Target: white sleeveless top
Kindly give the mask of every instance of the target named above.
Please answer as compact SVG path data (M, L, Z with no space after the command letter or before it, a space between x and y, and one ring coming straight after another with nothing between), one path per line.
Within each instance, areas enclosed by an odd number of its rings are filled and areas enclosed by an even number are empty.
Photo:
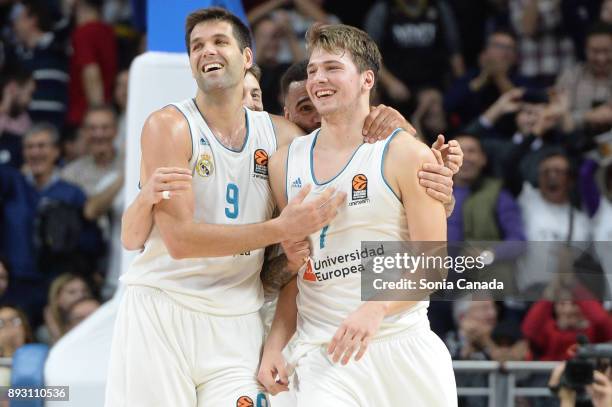
M298 272L298 322L297 326L298 342L317 344L329 342L344 319L361 305L361 273L363 269L360 257L362 241L408 241L409 235L405 212L403 205L385 180L383 174L383 163L388 144L399 130L398 128L388 139L371 144L362 144L342 170L330 181L323 183L315 181L313 166L313 150L319 133L319 129L307 136L297 138L291 143L288 153L286 187L288 200L292 199L304 185L311 183L313 187L308 199L333 186L339 192L347 192L346 206L340 209L336 218L325 228L309 236L311 247L311 261ZM408 311L385 318L376 338L400 332L414 324L415 320L425 318L428 301L421 301Z
M268 180L268 156L277 150L277 141L269 113L251 111L245 108L247 130L244 144L239 151L230 150L219 142L208 126L193 99L173 104L183 115L189 123L193 153L188 165L193 171L192 185L195 201L194 222L232 225L258 223L268 220L273 216L274 205ZM179 303L194 310L217 315L240 315L258 311L263 302L263 291L260 279L260 273L264 257L264 248L237 255L224 257L175 260L170 255L155 225L143 251L138 255L121 280L129 285L143 285L161 289Z

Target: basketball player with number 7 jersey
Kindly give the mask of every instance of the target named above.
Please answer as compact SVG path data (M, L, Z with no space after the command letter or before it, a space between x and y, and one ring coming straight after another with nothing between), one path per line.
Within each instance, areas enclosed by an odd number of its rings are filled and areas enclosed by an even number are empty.
M322 119L321 128L306 136L296 139L273 155L269 163L272 192L280 208L307 187L314 198L330 187L347 194L347 201L329 225L308 236L311 258L292 281L281 292L273 325L265 345L258 378L271 394L289 390L290 379L299 407L352 407L363 406L394 407L404 405L444 407L457 405L456 387L450 354L441 340L430 329L427 314L428 301L361 301L361 260L358 255L362 241L446 241L446 217L442 204L430 197L418 182L417 173L425 163L436 163L436 158L429 148L401 129L397 129L389 138L372 144L362 143L361 127L369 111L369 99L380 65L380 54L374 42L361 30L345 25L315 25L308 31L307 40L309 51L307 90ZM281 351L297 329L297 336L290 360L296 369L291 377Z

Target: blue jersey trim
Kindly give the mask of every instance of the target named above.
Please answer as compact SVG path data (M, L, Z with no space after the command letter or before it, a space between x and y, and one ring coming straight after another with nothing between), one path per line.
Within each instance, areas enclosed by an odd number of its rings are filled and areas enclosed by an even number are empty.
M387 181L384 175L384 162L389 145L392 140L395 136L397 134L404 129L401 128L396 128L388 138L385 143L382 156L381 159L381 163L380 167L381 171L381 176L385 184L388 188L398 200L401 204L401 200L400 198L391 187Z
M285 177L285 194L288 205L289 200L288 195L289 186L288 182L289 182L288 176L289 166L289 162L290 152L293 141L293 140L289 143L288 147L286 160Z
M278 139L275 126L271 116L268 112L267 114L269 119L273 132L275 139L275 151L277 151L279 147L278 144Z
M192 100L194 104L202 119L209 129L211 133L216 140L222 147L231 152L237 153L241 153L244 149L247 144L249 138L250 128L249 121L249 117L247 113L247 109L243 107L245 113L246 133L244 141L242 146L239 150L235 150L227 147L221 142L210 128L198 106L194 97Z
M354 157L359 150L365 143L363 143L357 147L353 153L350 158L344 166L334 177L329 180L325 182L319 182L316 178L314 173L313 154L315 145L318 137L320 133L320 128L316 133L311 145L310 152L310 169L311 177L314 183L318 186L322 186L328 184L334 180L341 175L351 162Z

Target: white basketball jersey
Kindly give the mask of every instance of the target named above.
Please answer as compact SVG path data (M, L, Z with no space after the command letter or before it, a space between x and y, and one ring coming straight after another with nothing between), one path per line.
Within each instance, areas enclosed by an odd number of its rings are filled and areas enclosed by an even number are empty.
M347 192L346 206L340 209L336 218L325 228L309 236L311 247L311 261L298 273L298 342L321 343L329 342L344 319L361 305L361 273L363 269L361 261L362 241L408 241L409 235L404 207L383 177L383 161L388 144L398 130L388 139L372 144L362 144L339 174L328 182L320 183L315 180L312 157L319 130L309 135L294 139L288 151L286 188L288 199L292 199L305 184L313 184L311 196L322 193L327 187L335 187L338 192ZM408 311L385 318L376 337L386 336L405 329L417 310L427 309L428 301L422 301Z
M263 222L272 217L274 206L268 181L268 156L277 150L277 141L269 113L245 110L247 130L244 144L239 151L230 150L219 142L208 126L193 99L173 104L185 117L190 127L193 154L188 164L193 172L192 186L195 199L194 222L201 223L240 225ZM157 287L185 306L195 310L218 315L239 315L258 311L263 302L263 291L260 279L260 272L264 257L264 248L237 255L224 257L175 260L170 256L157 228L154 227L142 253L135 259L128 271L122 278L125 283Z

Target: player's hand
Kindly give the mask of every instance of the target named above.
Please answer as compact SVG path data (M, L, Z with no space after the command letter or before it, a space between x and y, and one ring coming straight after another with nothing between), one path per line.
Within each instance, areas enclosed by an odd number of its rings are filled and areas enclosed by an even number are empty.
M336 193L335 188L328 188L322 193L313 199L305 201L305 199L313 187L310 183L300 190L298 194L293 198L283 210L278 218L282 225L282 229L286 236L286 240L300 241L311 234L321 230L324 226L328 225L337 214L339 208L345 204L346 197L346 193Z
M288 270L295 273L301 268L308 259L310 255L310 242L306 239L299 241L288 240L280 243L286 256L288 261Z
M443 165L440 151L434 149L433 151L439 164L424 163L420 172L418 172L419 182L425 188L428 195L446 205L450 204L452 202L453 184L453 173L451 169Z
M271 351L265 348L261 361L257 379L271 395L275 395L281 392L290 390L288 387L289 383L285 360L281 351Z
M371 143L384 139L390 135L396 128L402 128L410 134L415 135L416 131L412 125L395 109L381 104L381 105L374 107L370 107L370 112L364 123L363 131L363 135L366 142Z
M456 140L450 140L446 145L444 136L440 134L437 139L432 145L432 150L436 150L440 152L442 158L443 164L451 170L453 174L457 173L461 167L463 163L463 152L459 144Z
M364 355L371 340L378 330L385 315L384 306L384 302L366 302L346 318L337 330L328 347L328 352L331 356L334 363L340 361L343 365L347 364L354 353L357 352L355 359L357 362Z
M591 398L592 403L594 407L608 407L612 406L612 383L609 378L610 374L607 375L597 370L593 371L593 384L587 386L587 391ZM608 367L608 372L610 369Z
M190 170L186 168L176 167L161 167L156 169L152 175L141 188L140 194L151 207L164 199L164 191L170 191L166 194L170 200L171 197L180 195L183 191L188 190L191 186L192 175Z

